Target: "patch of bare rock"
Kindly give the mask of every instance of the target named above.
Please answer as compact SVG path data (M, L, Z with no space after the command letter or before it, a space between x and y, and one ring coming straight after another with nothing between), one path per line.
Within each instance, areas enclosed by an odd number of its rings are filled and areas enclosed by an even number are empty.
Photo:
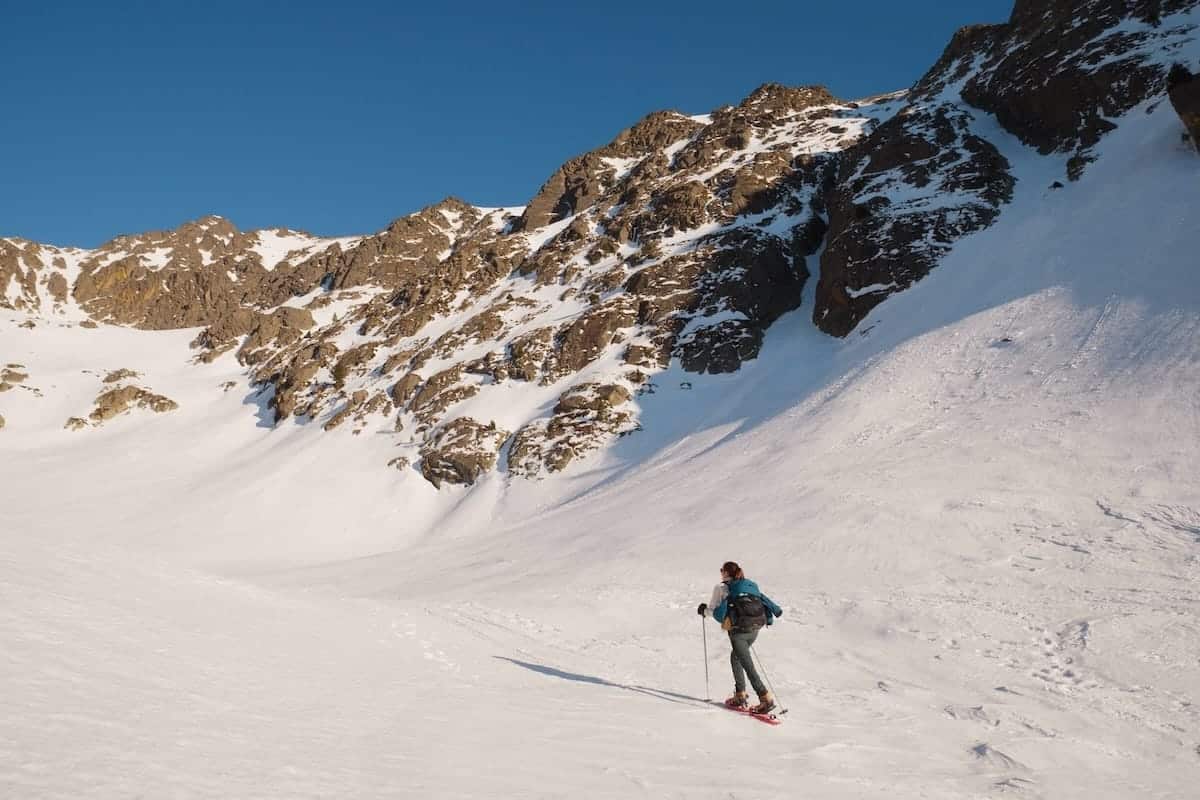
M1170 102L1183 123L1187 136L1199 152L1200 150L1200 75L1193 74L1183 65L1175 64L1169 73L1167 81Z
M429 439L421 452L421 474L437 488L444 482L469 485L475 482L481 474L492 469L496 461L498 451L509 434L492 423L485 425L469 417L461 417L450 422Z
M164 413L178 409L178 404L169 398L136 385L124 385L102 390L94 400L93 408L86 419L75 417L68 419L64 427L69 430L79 430L89 426L98 426L133 409L141 409L157 413ZM130 370L118 370L108 374L103 381L104 384L112 384L137 375Z

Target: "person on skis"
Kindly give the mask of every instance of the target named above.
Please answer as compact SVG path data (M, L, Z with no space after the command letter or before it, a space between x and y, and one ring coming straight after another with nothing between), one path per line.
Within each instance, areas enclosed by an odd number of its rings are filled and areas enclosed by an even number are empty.
M760 629L773 623L774 618L782 616L782 609L761 592L755 582L745 578L743 571L737 563L730 561L721 566L721 582L715 586L709 602L700 604L696 612L702 616L710 616L722 625L722 629L728 632L732 648L730 659L735 685L735 694L724 702L730 708L747 708L749 704L746 688L747 675L759 699L759 704L749 709L753 713L767 714L775 708L775 701L757 672L752 658L751 649Z

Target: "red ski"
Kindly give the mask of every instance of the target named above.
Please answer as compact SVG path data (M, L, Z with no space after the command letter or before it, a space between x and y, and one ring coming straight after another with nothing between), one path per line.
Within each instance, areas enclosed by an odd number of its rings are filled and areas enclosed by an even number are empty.
M774 712L763 714L756 713L752 711L747 707L735 707L727 705L723 702L719 701L709 701L715 706L756 719L770 725L777 725L781 724L782 720L778 718Z

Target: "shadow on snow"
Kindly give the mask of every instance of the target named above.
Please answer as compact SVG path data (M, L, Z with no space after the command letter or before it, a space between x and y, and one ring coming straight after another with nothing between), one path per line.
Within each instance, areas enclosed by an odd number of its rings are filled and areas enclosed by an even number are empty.
M649 687L616 683L603 678L570 672L551 667L502 656L493 656L498 660L506 661L528 670L551 677L571 681L615 688L634 692L670 702L688 705L695 704L707 705L709 701L688 695Z

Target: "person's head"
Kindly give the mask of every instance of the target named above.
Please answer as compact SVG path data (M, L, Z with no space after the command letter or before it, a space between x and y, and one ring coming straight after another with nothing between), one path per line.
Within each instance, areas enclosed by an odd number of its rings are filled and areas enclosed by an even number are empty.
M742 569L736 562L728 561L723 564L721 568L722 580L736 580L744 578L744 574Z

